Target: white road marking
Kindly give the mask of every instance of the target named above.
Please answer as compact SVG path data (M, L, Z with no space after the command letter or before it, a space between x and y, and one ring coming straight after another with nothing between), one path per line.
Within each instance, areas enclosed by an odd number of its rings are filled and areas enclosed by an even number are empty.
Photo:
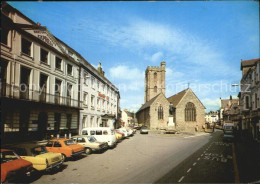
M181 182L184 178L184 176L182 176L179 180L178 182Z
M189 173L191 169L190 167L187 171L187 173Z
M193 165L194 167L196 164L196 162L194 162Z
M200 155L203 156L203 154Z
M200 156L199 158L196 160L200 160Z

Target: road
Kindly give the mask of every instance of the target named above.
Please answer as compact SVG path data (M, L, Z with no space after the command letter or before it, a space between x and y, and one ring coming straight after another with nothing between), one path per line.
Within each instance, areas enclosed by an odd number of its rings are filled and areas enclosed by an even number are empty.
M136 134L132 137L121 142L114 148L100 154L92 154L82 158L65 162L64 168L56 172L43 174L29 182L34 183L108 183L152 183L156 182L160 183L195 182L233 182L234 175L232 171L233 167L232 158L232 148L231 144L222 144L221 139L221 132L217 132L213 134L207 134L199 136L189 136L185 138L182 136L149 134L145 135ZM226 172L231 173L226 176L225 175ZM212 155L213 153L219 155Z

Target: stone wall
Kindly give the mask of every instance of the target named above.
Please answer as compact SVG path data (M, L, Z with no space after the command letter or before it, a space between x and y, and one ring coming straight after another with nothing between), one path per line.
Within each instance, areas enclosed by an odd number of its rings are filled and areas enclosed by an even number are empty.
M150 114L151 120L150 124L151 124L150 128L153 129L166 129L169 119L169 102L163 94L162 94L157 97L157 98L152 104L150 107ZM163 118L162 120L158 120L158 108L161 104L163 108Z
M150 117L149 112L150 108L147 108L137 113L136 116L138 124L142 124L144 126L150 127Z
M205 124L205 111L204 107L200 102L196 96L189 90L187 92L179 103L176 108L176 117L177 129L181 131L183 131L194 132L195 130L196 125L198 125L199 131L203 131L202 126L203 125ZM196 109L196 121L185 122L185 109L186 105L188 102L192 102L195 105Z

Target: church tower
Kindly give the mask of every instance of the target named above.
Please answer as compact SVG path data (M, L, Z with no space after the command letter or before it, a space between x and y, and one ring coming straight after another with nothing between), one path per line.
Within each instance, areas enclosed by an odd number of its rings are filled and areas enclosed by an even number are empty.
M163 60L160 67L154 66L148 66L145 72L145 103L157 95L161 93L163 93L165 96L165 63Z

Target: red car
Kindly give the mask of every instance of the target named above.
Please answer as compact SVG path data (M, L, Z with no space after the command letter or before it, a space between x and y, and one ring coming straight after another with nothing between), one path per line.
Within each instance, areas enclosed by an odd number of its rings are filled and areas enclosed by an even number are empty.
M5 182L6 180L11 178L14 174L15 176L19 175L30 175L30 172L33 170L32 163L21 158L13 151L8 149L0 149L1 153L1 183Z

